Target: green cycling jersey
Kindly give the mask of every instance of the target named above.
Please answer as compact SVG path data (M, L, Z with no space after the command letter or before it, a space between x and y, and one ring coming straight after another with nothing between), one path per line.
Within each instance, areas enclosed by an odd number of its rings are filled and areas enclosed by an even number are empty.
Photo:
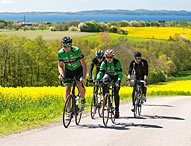
M109 64L106 60L102 62L101 67L100 65L100 70L97 76L98 81L99 80L103 77L104 73L106 73L111 76L115 76L118 75L118 80L121 81L122 81L122 79L123 77L121 64L119 60L115 58L112 59L114 60L110 63Z
M58 59L59 61L63 61L65 65L66 68L72 71L73 71L80 67L81 66L82 66L80 62L80 59L84 58L84 56L81 51L78 47L72 46L69 52L65 52L63 48L59 50L58 55L57 53Z

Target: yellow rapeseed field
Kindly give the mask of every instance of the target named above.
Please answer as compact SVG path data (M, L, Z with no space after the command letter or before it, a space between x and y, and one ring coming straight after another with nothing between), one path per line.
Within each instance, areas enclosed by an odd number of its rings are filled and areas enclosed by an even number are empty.
M0 94L3 95L8 98L19 97L28 98L28 97L36 99L47 96L52 97L59 97L64 98L65 92L65 88L63 87L26 87L22 88L20 87L16 88L0 87ZM191 80L187 80L185 81L177 81L171 82L167 84L163 85L149 85L148 88L147 93L160 92L160 91L163 92L163 91L168 92L191 92ZM121 87L120 91L120 95L130 95L132 92L132 87L128 87L124 86L125 87ZM93 87L86 87L86 97L92 98L93 88Z
M128 36L135 37L146 38L163 39L169 39L170 35L172 37L176 34L178 34L182 35L190 40L191 38L191 29L189 28L183 28L185 29L181 28L167 27L122 27L120 28L128 31Z

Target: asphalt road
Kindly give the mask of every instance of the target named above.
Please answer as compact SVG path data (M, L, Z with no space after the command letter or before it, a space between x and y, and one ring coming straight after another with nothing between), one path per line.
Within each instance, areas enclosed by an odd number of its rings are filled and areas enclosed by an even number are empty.
M165 97L148 99L144 105L142 111L142 115L138 118L135 119L132 112L130 111L131 103L124 103L120 105L120 118L116 120L116 125L112 124L111 119L108 124L108 127L104 127L103 124L102 119L97 116L95 120L92 120L89 113L85 114L82 119L79 126L76 126L74 122L70 124L69 128L63 128L62 121L43 128L35 129L20 133L2 137L0 137L0 146L72 146L130 146L191 146L191 97L186 97L182 96L180 97Z

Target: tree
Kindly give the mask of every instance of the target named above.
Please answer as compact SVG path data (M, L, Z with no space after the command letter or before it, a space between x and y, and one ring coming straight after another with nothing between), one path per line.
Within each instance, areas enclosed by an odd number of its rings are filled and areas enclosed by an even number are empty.
M184 29L187 25L187 22L184 18L183 20L180 20L179 23L180 26L183 27L183 35L184 33Z

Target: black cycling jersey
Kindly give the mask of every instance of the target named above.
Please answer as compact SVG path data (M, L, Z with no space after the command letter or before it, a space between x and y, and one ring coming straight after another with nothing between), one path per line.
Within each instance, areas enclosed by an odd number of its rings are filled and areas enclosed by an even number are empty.
M96 66L96 73L94 79L95 80L100 69L101 64L105 59L105 58L104 56L102 62L99 62L97 58L95 58L97 57L93 58L90 66L89 74L89 78L92 79L92 72L95 64Z
M136 79L145 77L143 76L146 75L148 76L148 64L146 60L145 59L141 59L141 61L138 65L135 61L136 60L131 61L130 66L129 64L128 75L132 75L131 74L134 69L134 77L135 75Z

